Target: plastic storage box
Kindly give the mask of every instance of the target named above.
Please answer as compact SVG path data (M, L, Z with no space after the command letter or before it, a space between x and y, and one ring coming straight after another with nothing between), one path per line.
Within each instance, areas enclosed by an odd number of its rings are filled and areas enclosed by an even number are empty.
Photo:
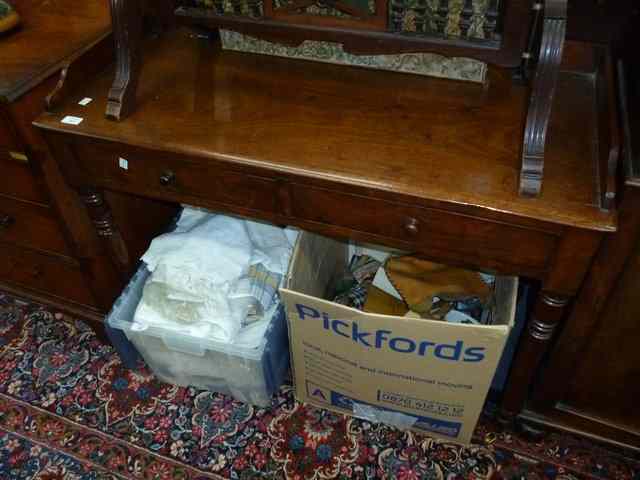
M192 337L154 326L140 332L132 329L133 318L146 281L151 274L143 263L114 304L106 320L115 346L126 364L130 365L134 356L129 345L123 341L122 334L131 342L158 378L165 382L183 386L192 386L233 396L237 400L261 406L269 406L272 395L282 383L289 367L289 356L287 326L284 309L281 305L272 319L261 345L254 349L243 348L210 340Z

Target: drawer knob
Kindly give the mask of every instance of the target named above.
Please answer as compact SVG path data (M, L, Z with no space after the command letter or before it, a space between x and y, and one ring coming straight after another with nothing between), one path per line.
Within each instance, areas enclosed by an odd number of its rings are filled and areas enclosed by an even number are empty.
M159 180L161 185L166 187L167 186L173 185L175 182L176 178L175 174L171 171L169 170L165 170L161 175Z
M0 231L7 229L12 225L15 223L15 219L12 216L0 214Z
M415 235L419 232L418 221L417 219L413 218L409 218L405 223L404 227L405 227L406 232L410 234L411 235Z

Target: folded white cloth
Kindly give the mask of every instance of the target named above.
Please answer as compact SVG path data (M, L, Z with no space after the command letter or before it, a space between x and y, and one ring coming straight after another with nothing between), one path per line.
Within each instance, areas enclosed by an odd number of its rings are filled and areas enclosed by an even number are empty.
M182 334L200 338L206 338L218 341L230 342L241 328L236 318L241 319L244 312L240 309L234 309L234 304L228 300L228 284L211 285L208 289L205 281L201 278L196 280L192 279L192 290L188 290L182 285L175 285L168 273L168 269L164 264L160 264L148 279L143 290L143 294L134 316L134 323L131 327L137 330L142 330L150 326L154 326L177 331ZM199 286L199 281L205 283Z
M145 286L142 297L135 314L133 328L138 331L154 326L195 337L233 344L237 336L242 345L259 344L271 317L270 312L264 312L262 320L255 318L244 334L238 337L247 316L260 303L266 308L270 305L265 298L247 298L246 275L252 265L257 265L284 278L297 234L292 230L227 216L211 214L207 211L185 207L174 231L157 237L142 258L152 273Z
M160 262L166 266L173 284L191 288L199 286L192 284L192 279L203 280L210 285L225 283L239 277L247 267L253 252L253 246L246 227L243 220L227 216L207 214L199 211L194 212L184 209L187 214L183 223L184 212L175 231L156 237L142 259L153 273Z
M262 223L251 221L245 221L249 237L253 247L252 256L250 261L251 265L262 264L266 270L282 275L286 274L291 253L292 246L289 241L284 229Z

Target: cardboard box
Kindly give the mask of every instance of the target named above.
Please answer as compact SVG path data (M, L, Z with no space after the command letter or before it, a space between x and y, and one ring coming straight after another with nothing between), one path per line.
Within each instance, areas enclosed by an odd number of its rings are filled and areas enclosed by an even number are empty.
M332 281L346 265L348 244L304 232L301 236L293 257L286 285L281 294L287 310L292 366L297 399L316 406L374 421L378 421L459 443L469 443L514 320L517 288L517 277L500 277L496 279L496 308L493 325L467 325L366 313L323 299Z

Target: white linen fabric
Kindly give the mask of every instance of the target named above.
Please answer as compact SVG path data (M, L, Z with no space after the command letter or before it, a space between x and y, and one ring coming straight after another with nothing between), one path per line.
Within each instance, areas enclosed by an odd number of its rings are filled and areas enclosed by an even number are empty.
M144 288L142 298L135 313L132 328L141 331L154 326L194 337L229 343L239 340L245 346L258 345L271 318L271 298L247 298L246 274L251 266L260 264L270 272L285 276L298 232L270 225L228 216L213 214L203 210L185 207L174 231L157 237L142 258L152 273ZM251 324L244 326L249 310L255 313L258 302L263 308L258 309L263 318L252 318ZM243 328L248 330L240 335Z

